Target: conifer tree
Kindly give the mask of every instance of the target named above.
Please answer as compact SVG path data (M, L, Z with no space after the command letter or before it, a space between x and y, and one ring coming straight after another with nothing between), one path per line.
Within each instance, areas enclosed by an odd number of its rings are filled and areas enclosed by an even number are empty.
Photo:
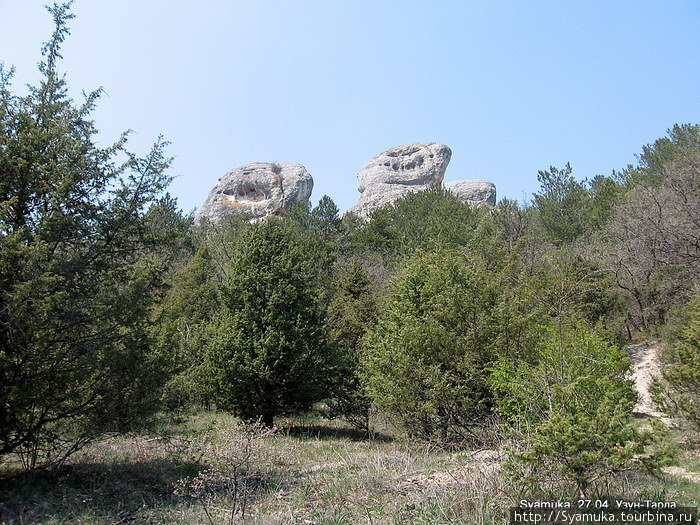
M307 410L326 395L333 368L333 356L319 302L319 290L312 256L304 248L303 231L289 221L281 219L270 219L250 226L240 237L222 294L225 310L218 322L216 338L212 343L208 358L217 386L217 403L247 420L261 419L266 426L272 426L276 416Z
M579 497L590 497L618 472L629 470L656 472L669 461L671 455L662 442L663 430L658 426L641 429L635 423L632 409L637 398L632 383L626 376L630 363L623 349L607 341L583 322L575 319L557 319L552 328L542 327L539 339L528 355L521 359L502 358L492 367L490 380L498 393L498 410L513 426L519 449L509 451L506 465L511 474L522 482L541 487L546 479L561 479L574 484Z
M212 335L212 321L222 306L214 268L209 251L205 245L199 248L187 265L173 278L171 286L158 311L158 343L163 352L170 357L172 376L165 388L165 402L171 408L180 408L181 406L199 402L207 407L211 397L211 383L208 377L205 362L206 347Z
M584 184L573 178L571 165L567 163L562 170L552 166L549 170L539 171L537 177L542 189L537 193L533 194L534 203L545 231L550 237L553 243L558 246L573 241L587 231L590 202L590 196Z
M339 376L329 403L331 416L341 416L358 428L369 433L371 401L361 384L360 369L362 340L367 332L374 326L378 314L375 299L372 294L370 281L365 274L360 263L356 258L345 271L338 286L338 291L328 307L328 319L331 335L339 347Z
M700 296L697 296L686 306L680 321L673 331L669 352L669 362L664 371L662 382L657 379L652 386L652 394L655 400L667 414L683 419L696 429L700 431Z
M44 462L57 462L105 432L120 432L140 427L154 407L162 377L160 355L151 352L150 315L153 301L159 297L167 262L159 249L165 241L145 216L169 181L165 171L170 162L164 155L165 142L160 138L146 157L140 158L126 150L127 134L107 149L95 145L96 126L89 117L102 91L93 91L78 105L68 97L65 77L59 71L61 45L69 32L70 2L49 7L55 23L54 33L43 49L43 60L40 64L41 80L22 97L11 93L12 70L0 70L0 400L0 455L19 451L29 468Z
M498 275L490 275L481 262L467 260L458 253L445 251L432 254L417 254L395 277L376 326L368 334L364 341L363 366L367 390L379 407L396 420L412 435L445 440L471 440L476 438L475 432L492 412L494 399L487 378L486 366L504 345L502 327L506 324L501 306L502 288Z

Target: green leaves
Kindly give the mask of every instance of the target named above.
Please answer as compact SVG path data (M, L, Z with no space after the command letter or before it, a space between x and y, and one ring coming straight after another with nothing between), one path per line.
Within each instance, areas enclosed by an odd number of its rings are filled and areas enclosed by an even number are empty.
M520 449L511 452L508 465L511 472L521 481L538 484L555 473L563 479L572 482L583 497L619 470L657 468L668 459L668 452L660 448L663 433L638 430L631 411L637 397L632 382L625 377L630 362L622 349L606 341L582 322L563 321L554 328L541 328L540 340L526 360L501 359L491 369L491 381L498 394L498 411L519 430Z
M324 322L319 305L316 269L310 253L305 250L304 231L287 220L269 219L245 228L235 246L235 252L222 293L226 311L217 321L215 340L209 350L208 363L216 378L218 404L247 419L262 419L265 424L272 425L275 416L309 409L313 403L325 397L330 378L328 371L333 365L333 352L326 335Z
M377 404L400 422L409 433L425 437L447 439L461 439L478 427L491 412L493 399L490 387L486 381L486 364L494 358L503 341L501 329L504 319L499 304L502 298L503 284L497 275L489 273L479 261L467 259L453 252L446 251L433 254L420 254L414 257L394 279L387 299L383 306L377 325L365 338L364 365L367 389Z
M99 148L93 140L98 131L89 116L102 90L92 91L82 104L75 104L67 95L66 80L58 71L62 43L68 34L67 22L71 19L70 2L49 7L56 29L43 49L42 80L23 97L11 94L8 73L0 74L0 351L4 357L0 363L0 455L19 451L27 458L26 467L60 461L84 444L106 432L123 431L142 426L156 407L163 366L158 355L151 352L150 319L154 301L161 295L168 263L161 255L166 238L144 216L170 180L165 172L170 162L163 152L167 143L160 138L144 159L126 151L126 134L109 148Z
M663 373L664 382L656 380L652 387L652 394L654 399L667 414L680 418L680 421L700 430L700 296L693 299L684 309L674 328L667 357L668 364Z
M476 238L482 211L463 202L457 197L443 188L437 187L423 191L409 194L393 203L382 207L373 212L370 221L360 226L354 233L353 238L355 245L362 249L376 251L392 256L413 254L416 250L431 251L438 249L446 249L469 245Z
M626 354L617 346L609 343L581 322L566 322L559 328L540 327L538 341L524 359L501 358L493 367L492 381L499 393L499 411L519 423L536 423L556 413L589 412L604 396L614 396L616 403L630 412L636 398L631 383L624 377L629 364Z
M537 177L541 187L540 192L533 195L534 204L538 211L541 222L554 243L559 246L572 241L576 239L587 230L587 215L590 204L590 197L583 183L576 181L572 174L572 167L567 163L563 169L559 169L552 166L549 170L539 171Z

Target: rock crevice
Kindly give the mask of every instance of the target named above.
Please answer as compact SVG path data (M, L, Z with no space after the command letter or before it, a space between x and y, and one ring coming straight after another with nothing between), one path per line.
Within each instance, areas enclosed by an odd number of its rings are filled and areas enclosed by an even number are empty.
M290 163L252 163L240 167L225 174L210 191L207 199L195 217L195 224L205 219L216 222L227 216L235 214L246 215L254 219L275 215L282 215L295 203L309 199L313 188L313 178L302 165Z
M424 144L414 143L395 147L381 153L360 168L358 173L360 198L348 211L366 219L375 209L392 202L412 192L417 192L442 183L447 166L450 161L452 153L450 148L444 144L432 143ZM463 201L476 204L496 203L496 189L492 182L478 179L449 182L444 186Z
M309 200L313 187L313 178L302 165L291 163L250 163L226 173L211 190L206 201L195 217L195 224L205 220L216 222L227 216L235 214L245 215L253 219L276 215L282 215L294 204ZM414 143L391 148L379 154L362 166L358 172L360 199L348 211L366 220L375 209L395 201L410 193L421 191L442 183L453 152L447 145L436 143L421 144ZM493 183L480 179L471 179L448 182L443 186L463 201L473 204L496 204L496 189Z

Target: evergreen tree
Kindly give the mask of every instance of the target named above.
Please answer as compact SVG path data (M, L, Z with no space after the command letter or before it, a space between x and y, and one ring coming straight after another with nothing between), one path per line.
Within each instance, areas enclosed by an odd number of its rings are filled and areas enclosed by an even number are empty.
M544 480L563 479L574 484L580 497L588 497L619 471L635 469L656 472L668 461L669 455L660 442L661 433L648 429L641 430L635 423L632 411L636 398L634 387L626 376L630 361L623 349L606 341L582 322L568 319L553 322L554 328L542 327L539 340L527 356L518 359L502 358L491 370L490 380L498 393L498 410L515 426L519 449L510 451L506 466L519 480L540 487Z
M338 291L328 307L328 321L332 338L340 347L338 383L334 386L333 395L329 401L330 415L343 417L353 425L369 433L371 400L366 394L361 384L360 373L361 344L365 334L373 327L378 313L376 303L371 290L371 283L365 274L359 261L355 258L343 274L338 287Z
M508 324L501 305L502 287L498 275L490 274L480 261L469 261L455 253L417 254L394 279L375 328L368 333L364 343L363 366L367 390L379 407L404 427L410 434L444 440L474 439L475 431L493 411L493 397L487 378L486 367L504 345L502 327Z
M374 210L369 221L360 221L351 214L346 214L343 218L344 227L348 230L349 252L361 257L371 280L378 289L384 289L388 284L390 277L402 264L405 259L419 252L433 252L443 250L461 250L466 254L484 261L487 267L496 271L509 259L509 249L503 226L497 219L490 206L477 207L464 202L443 187L438 186L422 191L411 193L391 203Z
M24 96L14 95L10 89L11 72L0 69L0 400L0 455L19 451L29 468L41 462L57 462L105 432L120 432L140 427L155 407L162 378L162 357L151 351L150 320L153 301L159 299L168 262L161 249L166 242L145 215L170 180L165 173L170 161L162 154L166 143L160 139L146 157L140 158L125 150L126 134L113 146L100 149L94 141L97 130L90 116L101 91L91 92L80 105L68 98L65 77L58 73L61 45L69 31L66 23L72 18L68 3L49 7L56 27L52 37L43 48L42 80Z
M664 383L656 380L651 391L654 399L666 413L673 416L680 417L700 432L700 296L697 296L686 306L679 322L674 328L671 339L668 363L663 375Z
M271 426L276 416L307 410L326 396L334 368L332 347L329 343L319 301L319 289L312 255L305 250L304 232L288 220L269 219L252 225L241 234L222 294L225 312L218 321L215 340L211 344L208 360L217 383L217 403L245 419L261 419L264 424Z
M602 269L587 261L569 247L554 249L550 247L548 253L539 260L539 266L531 270L528 275L518 275L518 281L523 295L529 300L531 312L536 313L534 323L547 325L555 320L558 322L570 317L585 319L589 323L609 332L611 340L620 340L625 336L622 321L623 304L615 288L614 274L606 269Z
M325 194L319 201L318 205L312 209L310 213L311 219L311 227L319 231L326 238L337 242L342 232L342 222L339 216L339 210L333 200Z
M212 322L222 305L214 268L207 246L202 246L187 265L172 279L171 286L158 311L158 343L163 352L170 358L172 376L165 388L165 401L168 408L176 408L197 402L208 405L211 397L211 384L205 364L205 353L208 342L212 336Z
M364 223L353 232L353 241L357 249L381 253L389 257L401 256L411 254L416 250L430 251L469 245L478 237L484 225L481 220L483 213L478 209L463 202L456 196L442 187L434 187L426 190L409 194L372 212L370 221Z
M638 166L627 170L627 174L632 184L652 184L657 183L664 179L669 168L680 161L684 160L689 153L696 152L700 149L700 124L674 124L672 128L667 131L667 136L658 139L653 143L642 146L642 153L638 155Z
M590 196L583 183L576 181L572 174L572 167L567 163L563 169L558 169L552 166L549 170L539 171L537 177L541 187L540 192L533 194L534 204L538 211L541 223L553 242L559 246L574 240L587 231L588 226L587 221Z
M317 281L321 288L320 301L323 307L327 307L333 295L335 284L334 265L340 254L344 251L345 237L341 221L338 216L338 208L329 196L324 195L320 200L318 205L312 208L310 202L300 202L291 207L285 218L300 227L304 234L299 236L297 240L304 245L303 249L314 262Z
M419 192L411 193L392 203L373 211L370 220L354 233L354 242L364 249L383 252L389 255L410 254L419 249L427 251L450 247L465 246L473 239L475 227L479 220L479 211L463 202L455 195L441 187L435 187Z
M614 171L612 176L598 175L588 182L590 197L590 203L588 221L589 231L595 231L599 230L603 227L612 219L612 213L615 206L623 199L625 191L625 183L624 178L619 174Z

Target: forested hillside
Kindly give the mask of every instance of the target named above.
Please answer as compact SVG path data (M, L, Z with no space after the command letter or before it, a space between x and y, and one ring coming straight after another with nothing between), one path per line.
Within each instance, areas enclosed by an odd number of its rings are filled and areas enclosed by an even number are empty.
M400 490L388 502L349 502L355 489L385 494L383 481L352 478L352 453L395 455L424 465L391 473L404 481L416 470L424 474L476 450L493 451L502 485L490 489L503 509L491 511L488 523L499 523L519 496L547 495L562 498L642 495L663 489L665 497L698 504L698 484L655 486L663 468L681 459L697 470L700 421L700 124L675 124L657 141L640 147L636 163L602 175L577 174L569 164L533 173L541 187L526 203L502 199L495 205L470 206L440 186L408 195L371 213L366 219L340 211L327 195L314 206L299 202L283 216L253 221L242 215L196 225L167 193L169 144L160 138L144 157L128 151L128 133L108 147L97 146L91 113L101 93L96 90L79 103L70 99L58 65L70 15L66 5L52 8L57 29L44 49L41 82L21 96L13 92L12 71L0 70L0 477L0 523L69 522L81 514L46 487L46 479L70 486L68 500L90 491L81 470L89 473L111 442L128 443L119 464L136 464L150 454L132 443L162 443L169 461L149 460L148 475L158 479L142 504L182 520L302 523L300 516L273 521L274 495L295 494L290 508L306 508L300 489L315 467L298 447L314 441L323 452L319 465L346 462L334 481L355 480L344 496L347 523L372 522L374 504L378 523L469 523L483 511L438 498L450 517L419 520L404 507ZM637 395L630 373L629 344L659 340L663 372L651 390L666 423L634 413ZM321 496L313 495L307 523L331 523ZM120 523L118 505L110 504L106 516L93 507L90 523ZM344 453L326 450L322 433L342 441ZM127 501L128 517L141 518L133 501ZM413 511L428 502L412 495ZM42 497L54 516L41 515ZM282 477L284 470L297 469L295 477Z

